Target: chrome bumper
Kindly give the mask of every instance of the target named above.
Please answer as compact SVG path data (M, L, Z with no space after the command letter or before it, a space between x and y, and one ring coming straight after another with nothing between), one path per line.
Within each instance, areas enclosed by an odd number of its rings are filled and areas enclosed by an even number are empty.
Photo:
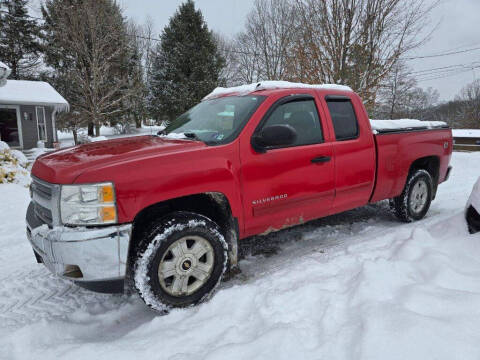
M57 227L51 229L46 225L32 227L27 221L27 236L34 250L48 269L55 274L68 279L82 282L115 280L125 277L129 242L132 228L131 224L98 228L79 228Z

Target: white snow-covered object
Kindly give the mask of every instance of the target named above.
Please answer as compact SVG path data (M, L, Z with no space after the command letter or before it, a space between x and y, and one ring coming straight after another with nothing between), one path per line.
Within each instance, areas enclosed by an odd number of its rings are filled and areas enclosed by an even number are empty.
M108 140L109 139L105 136L98 136L96 137L89 137L90 142L95 142Z
M465 209L465 217L468 225L468 229L471 234L475 234L480 232L480 177L478 179L467 202L467 205Z
M175 133L171 132L173 133L165 134L160 135L161 138L172 139L185 139L187 138L183 132L181 133Z
M285 81L264 81L260 82L227 88L219 87L215 89L202 100L206 100L222 96L228 94L246 95L255 91L287 88L305 88L322 89L331 90L350 91L354 91L349 87L344 85L330 84L318 84L316 85L300 83L296 83Z
M402 130L423 128L427 128L429 129L442 127L446 127L447 123L440 121L424 121L413 119L386 120L371 120L370 121L372 129L374 133L384 131Z
M53 106L58 111L68 111L69 107L68 103L51 85L46 82L38 81L12 80L8 80L4 86L0 87L0 104L18 105L34 105Z
M480 138L480 129L453 129L452 132L453 137L462 138L471 138L469 137L478 138L476 137Z
M11 70L7 65L0 61L0 87L5 85L7 80L6 80L10 74L11 72Z
M19 184L23 186L28 186L31 180L27 167L28 163L27 159L23 153L17 150L11 150L7 143L0 141L0 185L8 183L14 183Z
M471 206L473 206L480 214L480 178L479 178L474 186L471 194L467 203L467 208Z

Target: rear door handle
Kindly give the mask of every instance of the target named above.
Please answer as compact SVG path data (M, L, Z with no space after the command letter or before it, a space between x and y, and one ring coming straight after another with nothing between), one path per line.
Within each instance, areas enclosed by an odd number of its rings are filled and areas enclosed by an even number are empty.
M330 156L320 156L315 158L314 158L310 161L313 163L323 163L328 162L332 159L331 158Z

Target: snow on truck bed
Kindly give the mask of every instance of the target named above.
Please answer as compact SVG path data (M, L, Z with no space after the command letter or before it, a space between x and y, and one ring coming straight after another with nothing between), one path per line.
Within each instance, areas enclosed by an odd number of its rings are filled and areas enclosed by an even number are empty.
M413 119L399 119L397 120L370 120L371 126L374 133L377 132L387 131L404 130L423 128L431 129L445 127L447 126L447 123L440 121L424 121Z
M296 83L285 81L263 81L261 82L255 83L233 87L226 88L218 87L209 94L202 100L206 100L222 96L228 94L232 94L245 95L251 93L255 91L266 90L280 89L297 88L302 88L325 89L330 90L353 91L350 87L344 85L330 84L321 84L315 85L300 83Z

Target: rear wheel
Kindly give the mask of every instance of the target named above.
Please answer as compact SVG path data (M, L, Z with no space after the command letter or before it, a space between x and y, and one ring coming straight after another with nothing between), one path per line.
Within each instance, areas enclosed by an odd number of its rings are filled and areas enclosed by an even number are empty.
M404 222L410 222L422 219L428 211L432 200L433 190L433 183L432 178L428 171L420 169L411 173L408 178L404 189L401 195L393 199L391 204L397 217Z
M134 266L134 284L139 294L146 304L158 311L165 311L172 307L185 307L199 303L209 298L219 283L226 269L227 255L227 245L217 225L209 219L201 215L187 212L176 212L154 223L143 240L142 239L138 249Z

